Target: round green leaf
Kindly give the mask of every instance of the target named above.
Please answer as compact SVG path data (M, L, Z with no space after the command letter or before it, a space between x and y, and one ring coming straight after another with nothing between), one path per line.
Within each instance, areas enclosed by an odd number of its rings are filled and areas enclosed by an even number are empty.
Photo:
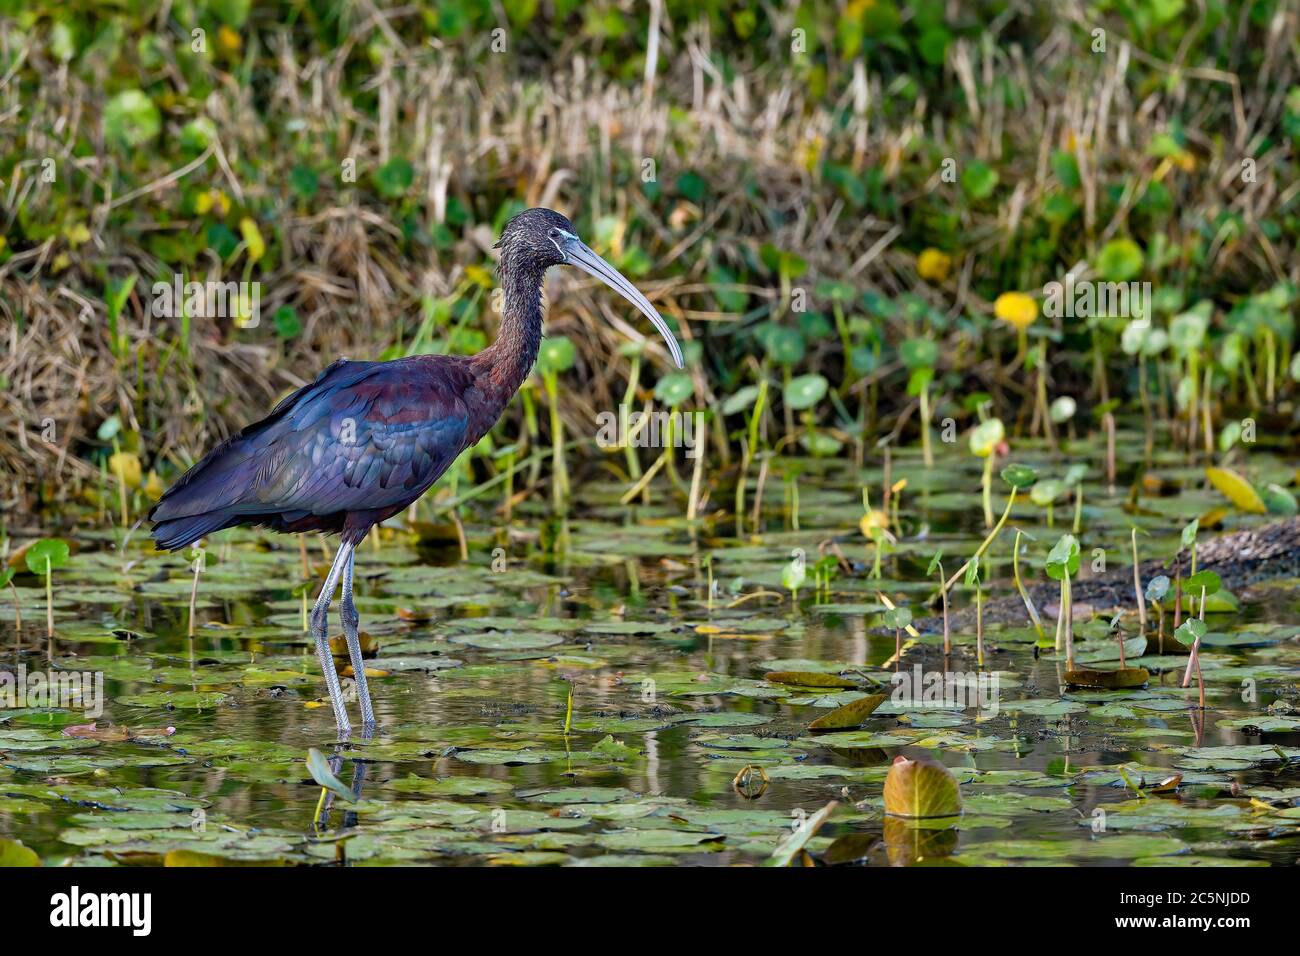
M1111 282L1124 282L1130 280L1141 272L1144 262L1144 255L1140 246L1131 239L1122 238L1110 241L1102 248L1097 261L1097 269L1102 278Z
M152 142L158 135L161 129L161 115L152 100L140 89L125 90L111 98L106 104L103 111L103 129L105 139L109 145L125 152L138 149Z
M750 385L742 388L727 398L722 404L721 411L723 415L731 415L750 408L755 402L759 393L759 385Z
M1035 504L1044 507L1059 499L1065 491L1066 486L1062 481L1054 479L1045 479L1036 483L1031 490L1030 499Z
M557 373L565 371L573 366L576 355L576 349L571 340L564 336L546 337L541 346L538 353L537 368L544 373Z
M657 381L654 393L656 400L670 407L676 407L692 396L694 390L694 383L692 377L683 371L666 375Z
M783 327L773 327L767 335L765 344L769 357L780 365L794 365L802 360L806 351L803 336L795 329Z
M1198 618L1192 617L1184 621L1175 631L1175 637L1182 644L1189 646L1193 644L1207 633L1207 624Z
M1006 483L1016 490L1024 490L1034 484L1036 477L1036 471L1031 467L1026 465L1013 463L1002 470L1001 476Z
M1048 554L1045 565L1048 576L1055 580L1060 580L1068 574L1073 575L1078 571L1080 560L1080 552L1078 540L1071 534L1064 534Z
M41 539L34 543L25 553L25 560L28 568L33 574L44 575L50 570L56 569L64 565L69 559L70 551L68 543L60 539Z
M1060 396L1052 402L1048 412L1053 423L1060 424L1067 422L1074 416L1077 410L1077 403L1071 396Z
M974 200L982 200L987 198L992 194L998 183L999 177L997 173L985 163L977 160L969 163L960 175L960 180L963 191L968 197Z
M922 338L905 340L899 347L899 355L905 366L912 370L924 368L929 369L934 367L939 357L939 350L937 345L933 340Z
M802 410L810 408L817 404L827 393L830 384L822 375L814 373L793 378L786 386L783 392L784 401L790 407L797 410Z
M1168 594L1171 583L1169 577L1164 575L1158 575L1150 580L1147 585L1145 592L1145 596L1148 601L1160 601Z

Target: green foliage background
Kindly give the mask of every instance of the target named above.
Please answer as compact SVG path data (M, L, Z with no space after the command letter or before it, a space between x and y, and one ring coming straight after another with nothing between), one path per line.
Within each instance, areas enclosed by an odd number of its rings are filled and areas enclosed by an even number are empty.
M341 353L358 358L481 348L494 333L490 244L509 214L542 201L569 213L589 241L643 287L687 339L695 401L741 431L746 401L727 402L764 377L822 375L832 386L786 392L814 397L811 413L793 400L809 451L847 454L892 429L913 440L918 360L933 381L934 413L970 425L981 400L1022 428L1036 353L1017 366L1015 333L993 317L992 302L1004 291L1038 292L1068 272L1153 283L1157 324L1175 339L1153 355L1152 388L1176 412L1188 367L1173 318L1194 312L1221 413L1262 406L1290 431L1295 297L1300 90L1296 8L1287 2L948 3L920 0L745 4L722 0L349 3L210 0L41 3L0 0L0 196L5 214L0 262L0 381L5 395L0 442L8 502L66 497L113 450L99 426L116 415L122 444L168 475ZM578 346L562 409L576 435L623 396L627 370L607 299L566 281L548 326ZM1098 403L1115 394L1137 407L1138 375L1123 346L1124 317L1040 320L1030 331L1048 337L1052 392ZM178 273L189 279L250 279L264 284L260 324L151 317L150 289ZM950 276L922 278L916 256L931 247L953 257ZM518 403L500 427L499 443L524 432ZM57 423L53 441L36 438L46 420ZM648 70L652 17L660 36Z

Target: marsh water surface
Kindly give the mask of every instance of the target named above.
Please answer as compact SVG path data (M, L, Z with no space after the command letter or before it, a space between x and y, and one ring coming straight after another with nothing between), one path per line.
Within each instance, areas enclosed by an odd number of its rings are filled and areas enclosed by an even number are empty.
M937 547L953 570L983 537L975 463L960 462L927 471L905 454L892 464L902 489L898 544L871 578L872 545L860 534L861 482L880 488L881 470L802 461L797 502L774 466L764 533L735 540L729 517L691 531L662 489L650 507L622 508L623 486L584 483L567 522L518 508L508 532L489 510L464 511L467 563L453 537L419 543L398 528L358 552L358 607L377 654L369 661L379 729L339 745L303 614L302 557L296 538L227 531L208 546L216 559L199 580L196 635L186 636L192 575L182 555L152 555L138 533L122 554L115 533L68 533L81 547L54 576L54 640L45 637L45 589L31 576L20 577L21 634L8 599L0 604L5 670L102 672L107 702L94 721L79 706L0 708L0 835L21 840L46 860L90 864L254 862L305 864L760 864L829 801L839 804L802 849L821 863L1268 865L1300 859L1300 602L1292 580L1275 580L1237 595L1238 610L1211 613L1202 661L1209 710L1196 710L1196 685L1180 687L1188 656L1147 649L1136 662L1153 673L1146 688L1093 692L1062 687L1063 661L1026 625L988 627L986 669L997 676L994 707L915 707L887 699L859 728L814 734L807 725L835 707L890 688L896 636L880 628L880 592L922 614L935 585L925 568ZM1127 507L1128 485L1111 492L1090 473L1080 521L1085 565L1099 547L1113 568L1129 561L1129 527L1138 525L1143 558L1174 553L1179 527L1201 514L1235 528L1260 519L1234 515L1181 457L1167 456L1152 472L1182 491ZM934 755L962 781L962 817L904 825L884 817L881 784L896 753ZM1010 523L1025 530L1022 574L1042 580L1042 556L1074 517L1066 499L1048 527L1044 508L1017 504ZM1077 621L1080 658L1115 663L1109 612ZM909 644L898 667L944 668L937 635L924 634ZM1010 595L1011 533L992 549L990 595ZM308 764L315 747L355 801L321 788ZM818 594L812 568L833 539L845 558ZM974 634L960 629L948 669L975 672ZM797 686L763 679L775 671L830 674L840 686ZM795 603L782 575L801 548L809 571ZM314 538L307 556L316 575L327 557ZM1016 456L1046 473L1063 468L1033 454ZM1288 485L1295 473L1279 459L1271 468ZM1118 625L1138 639L1135 613Z

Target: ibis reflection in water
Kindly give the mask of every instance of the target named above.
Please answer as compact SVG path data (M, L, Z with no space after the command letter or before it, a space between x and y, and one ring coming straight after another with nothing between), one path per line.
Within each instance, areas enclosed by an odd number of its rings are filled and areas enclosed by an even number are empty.
M678 368L683 365L680 349L664 320L630 282L578 238L570 221L553 210L534 207L508 221L499 240L499 279L504 293L503 316L496 341L475 356L417 355L386 362L335 361L312 383L282 400L268 416L225 440L183 475L151 510L152 536L161 549L181 549L216 531L238 525L258 525L278 531L339 533L341 542L311 615L310 625L340 734L348 734L350 726L328 640L328 613L335 589L342 583L341 618L365 727L375 724L359 640L359 616L353 600L354 551L373 526L404 510L430 487L458 457L491 429L535 363L542 335L542 282L548 267L573 264L615 290L647 316L664 339Z

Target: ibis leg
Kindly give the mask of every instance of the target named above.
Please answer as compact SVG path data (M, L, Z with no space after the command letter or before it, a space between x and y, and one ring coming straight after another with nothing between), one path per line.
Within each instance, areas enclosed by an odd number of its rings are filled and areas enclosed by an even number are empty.
M311 632L315 640L318 657L326 682L338 729L341 735L347 735L351 730L337 673L328 642L328 613L333 594L343 569L347 564L352 551L352 545L342 543L336 555L310 617Z
M375 720L366 677L359 632L359 615L354 604L353 593L353 582L355 551L350 546L348 556L343 572L342 583L341 618L354 676L355 686L360 703L363 726L367 728L373 727Z

